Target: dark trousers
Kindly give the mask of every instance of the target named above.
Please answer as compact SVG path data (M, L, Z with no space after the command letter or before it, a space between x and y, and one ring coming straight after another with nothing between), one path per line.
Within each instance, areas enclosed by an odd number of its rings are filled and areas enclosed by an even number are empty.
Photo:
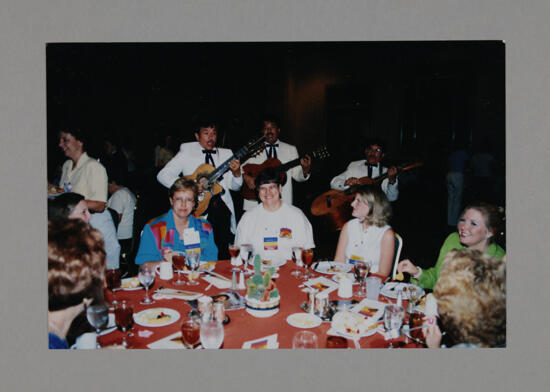
M234 235L230 232L231 222L231 212L227 206L221 198L220 193L212 198L206 211L208 215L207 219L213 227L214 233L214 240L218 249L218 260L225 260L230 258L228 249L228 245L234 241Z

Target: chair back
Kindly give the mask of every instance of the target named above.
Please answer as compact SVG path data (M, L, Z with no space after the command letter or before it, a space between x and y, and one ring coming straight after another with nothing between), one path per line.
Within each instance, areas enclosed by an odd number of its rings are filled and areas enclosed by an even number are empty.
M395 233L395 249L393 263L392 273L391 278L393 279L397 272L397 265L398 265L401 252L403 243L403 239L402 238L399 234Z

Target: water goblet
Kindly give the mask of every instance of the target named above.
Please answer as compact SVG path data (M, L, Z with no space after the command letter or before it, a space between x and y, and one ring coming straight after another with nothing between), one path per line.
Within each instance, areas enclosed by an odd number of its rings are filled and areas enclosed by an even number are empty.
M313 276L309 271L308 267L312 264L313 260L313 249L306 249L302 250L302 260L306 271L305 272L303 276L303 280L308 280Z
M229 244L228 246L228 250L230 254L231 258L231 264L233 267L231 271L238 271L240 270L236 267L241 264L241 261L239 257L238 257L240 253L240 248L238 245L234 244Z
M250 274L250 272L247 267L249 260L250 257L252 253L252 245L248 244L241 244L240 247L240 256L242 260L243 266L243 270L246 276Z
M195 279L200 262L200 257L201 253L199 248L199 250L191 250L187 251L186 255L187 265L190 270L191 270L188 276L189 280L188 285L194 286L200 284Z
M400 330L403 322L404 314L405 313L403 307L393 304L389 304L385 306L384 317L384 326L387 334L389 335L390 341L388 348L393 348L392 340L400 336Z
M292 257L297 267L301 267L303 266L302 259L302 254L303 248L301 247L292 247ZM296 268L291 271L291 275L298 277L300 277L302 273L300 269Z
M132 328L134 320L133 319L133 308L129 302L124 300L118 302L115 306L115 322L118 329L125 333L123 337L122 346L124 347L128 347L127 338L129 335L128 331Z
M223 342L224 338L224 330L223 325L219 322L213 319L209 319L202 322L200 328L200 341L204 349L216 349L220 348Z
M292 349L314 349L318 348L318 338L316 334L311 331L298 331L293 338Z
M354 276L356 280L359 284L358 290L354 294L358 296L366 296L366 288L365 284L366 278L370 269L370 263L361 261L356 261L354 264Z
M148 264L142 264L139 269L138 277L141 283L146 289L145 297L141 300L140 304L152 304L156 302L150 298L148 292L149 286L154 282L155 276L155 268Z
M181 326L182 340L185 347L189 349L193 349L200 341L200 326L201 328L200 321L196 318L190 317L184 319Z
M106 326L108 319L108 306L104 303L99 303L97 304L91 305L87 307L86 312L87 319L90 325L95 328L97 337L99 337L100 332L102 327ZM96 348L100 348L99 340L96 342Z
M421 289L417 286L411 284L411 285L408 286L408 307L407 312L410 313L414 312L414 307L415 309L416 305L420 299Z
M116 298L116 291L120 289L121 285L121 273L120 269L107 269L105 277L107 285L107 287L113 294L113 299L112 304L115 305L117 301Z
M176 268L178 275L178 279L173 283L176 285L185 285L186 283L185 281L181 279L181 273L185 267L186 263L186 259L185 252L177 251L173 251L172 254L172 261L174 265Z

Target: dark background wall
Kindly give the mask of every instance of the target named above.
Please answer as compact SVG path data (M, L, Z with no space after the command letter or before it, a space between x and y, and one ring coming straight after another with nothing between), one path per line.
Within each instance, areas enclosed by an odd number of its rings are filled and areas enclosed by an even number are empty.
M341 42L245 43L48 44L47 52L48 178L53 179L57 168L65 159L57 147L59 129L69 121L92 131L94 137L88 148L90 155L98 154L101 147L101 134L117 134L136 157L136 188L143 193L163 191L150 168L153 162L153 149L162 134L171 133L181 142L193 140L192 119L199 114L215 114L219 121L219 144L235 151L247 141L260 133L259 121L263 112L275 113L281 120L281 139L296 145L301 153L326 143L332 158L315 164L312 180L296 186L296 203L307 213L314 197L328 189L330 179L345 169L350 160L362 159L365 137L376 136L385 139L388 164L422 160L425 164L422 169L400 176L401 199L394 204L395 216L392 224L405 238L404 254L434 262L440 244L447 233L445 179L447 156L453 141L468 141L475 152L487 138L501 169L495 177L495 204L504 205L504 128L505 124L504 79L504 43L494 41L470 41L466 42ZM323 231L323 222L311 217L317 233ZM165 201L150 213L166 210ZM240 195L234 194L237 204Z

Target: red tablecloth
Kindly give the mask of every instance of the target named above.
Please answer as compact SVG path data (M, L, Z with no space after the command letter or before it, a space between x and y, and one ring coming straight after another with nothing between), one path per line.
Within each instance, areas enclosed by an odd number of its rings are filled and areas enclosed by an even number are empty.
M244 342L278 333L279 348L291 348L294 334L301 329L293 327L286 322L286 318L291 314L304 311L299 307L301 303L308 300L307 296L299 286L303 281L293 276L289 273L297 267L290 261L285 265L280 267L278 272L280 277L275 280L280 293L281 300L279 313L267 318L257 318L247 313L245 309L230 310L225 313L230 317L230 322L223 327L225 336L222 349L240 349ZM174 323L163 327L145 327L135 324L131 331L134 336L128 339L129 348L145 348L151 343L179 331L181 324L181 319ZM116 298L128 300L134 306L134 314L147 308L164 307L176 310L184 317L192 309L185 300L178 299L169 299L157 300L153 305L141 305L140 301L145 295L144 289L133 291L116 291ZM200 292L211 296L227 290L223 289L218 289L213 285L207 292L205 290L209 283L199 278L200 285L194 286L176 286L170 281L160 280L157 275L154 284L149 290L151 296L158 287L171 288ZM358 341L360 348L384 348L389 344L380 333L376 333L371 336L362 338ZM318 334L319 348L326 348L327 332L330 328L330 322L324 322L319 327L308 329ZM104 346L121 343L123 333L116 330L99 338L99 342ZM229 260L217 261L215 271L229 278L231 277ZM404 345L404 337L393 340L393 346L399 345L403 347L422 347L410 341ZM140 330L148 330L154 333L147 338L138 336ZM336 290L329 294L329 299L340 299ZM112 293L107 290L106 295L108 301L112 300ZM383 302L390 302L390 300L380 295L379 300ZM348 348L356 348L355 344L350 339ZM330 278L330 275L314 274L318 276L324 276ZM246 291L242 290L240 294L244 295ZM175 273L174 281L178 278Z

